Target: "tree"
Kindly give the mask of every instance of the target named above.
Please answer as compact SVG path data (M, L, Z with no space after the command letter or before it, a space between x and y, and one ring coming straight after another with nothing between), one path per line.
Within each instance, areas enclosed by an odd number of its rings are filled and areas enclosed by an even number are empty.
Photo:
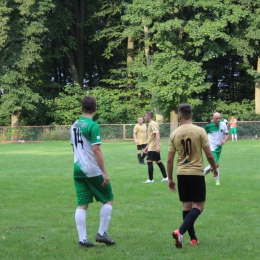
M26 111L34 111L36 103L40 102L40 97L38 93L38 84L42 79L42 75L40 66L43 60L41 56L43 45L42 38L45 34L47 30L45 26L46 17L45 14L53 7L52 0L36 1L11 1L1 2L0 7L0 12L2 24L0 48L0 83L3 93L1 100L1 114L10 116L11 114L18 119L18 125L21 114Z

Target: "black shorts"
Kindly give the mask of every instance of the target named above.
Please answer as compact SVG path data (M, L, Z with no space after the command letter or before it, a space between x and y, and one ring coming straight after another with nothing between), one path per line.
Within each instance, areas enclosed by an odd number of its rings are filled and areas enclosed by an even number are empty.
M206 189L205 180L204 176L188 175L177 175L178 183L178 189L179 197L180 201L185 202L190 202L188 201L197 202L204 202L206 199Z
M147 156L147 160L156 161L160 161L161 160L160 153L158 153L155 151L148 151Z
M146 148L147 144L143 144L141 145L137 145L137 150L141 150Z

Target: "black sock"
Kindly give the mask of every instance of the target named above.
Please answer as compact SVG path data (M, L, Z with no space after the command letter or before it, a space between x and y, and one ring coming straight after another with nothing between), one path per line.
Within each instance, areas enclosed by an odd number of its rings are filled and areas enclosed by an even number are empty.
M148 171L149 179L152 180L153 180L153 162L147 162L148 167Z
M144 160L144 158L145 158L147 154L145 153L143 153L141 157L142 160Z
M194 225L193 225L188 229L189 237L190 235L190 240L194 240L193 239L197 240L197 238L195 234L195 232ZM183 219L184 221L186 217L190 211L191 210L187 211L183 211Z
M163 176L163 178L166 178L167 176L165 168L162 162L156 164L158 165Z
M137 155L139 163L141 163L141 154L137 153L139 154Z
M179 230L180 230L180 234L184 234L194 223L199 215L200 215L201 211L197 208L192 208L188 214L186 216L183 223L182 224Z

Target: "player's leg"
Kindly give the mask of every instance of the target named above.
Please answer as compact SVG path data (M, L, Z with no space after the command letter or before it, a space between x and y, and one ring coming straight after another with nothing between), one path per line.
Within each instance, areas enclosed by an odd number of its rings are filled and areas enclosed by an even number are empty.
M153 153L152 151L148 151L147 155L147 159L148 173L149 178L145 181L142 183L152 183L154 182L153 177L153 170L154 172L153 163Z
M188 233L190 237L190 244L192 245L196 245L198 242L198 240L195 233L194 225L193 225L188 229ZM190 207L187 207L183 208L183 220L185 220L186 216L190 213L192 206L191 208L192 204L193 203L190 203Z
M234 128L234 133L235 139L237 142L237 130L238 129Z
M104 180L102 175L100 175L95 177L89 178L87 180L92 193L96 200L101 202L103 203L100 210L100 221L99 228L98 232L96 236L96 242L104 243L108 245L114 245L115 243L112 239L108 237L107 232L109 225L111 217L112 209L113 198L114 198L111 185L110 183L105 187L101 186Z
M219 162L222 149L222 147L218 148L215 152L214 150L214 156L217 167L218 174L215 178L216 182L216 185L220 185L220 177Z
M177 187L178 185L178 192L180 201L184 204L185 201L187 204L189 201L191 206L191 198L188 190L187 189L187 176L183 175L177 175L178 182ZM180 234L180 232L179 228L175 230L174 230L172 234L172 235L175 240L175 247L178 248L182 248L183 246L183 234ZM185 210L188 208L189 211L191 209L187 207ZM185 205L187 205L186 203ZM184 210L184 207L183 208Z
M87 237L86 222L86 213L88 206L89 203L93 202L93 198L89 191L88 187L83 178L74 178L74 182L76 193L77 204L77 208L75 212L75 220L78 234L79 240L78 246L89 247L93 247L94 245L92 242L88 241Z
M204 168L204 175L207 175L210 171L211 173L211 167L209 164L208 166Z
M235 137L234 129L235 128L231 128L232 141L234 141L234 135Z
M173 235L176 240L177 237L176 243L176 247L182 247L182 242L184 233L189 230L191 231L191 245L194 245L198 243L195 233L194 227L194 223L203 210L205 202L206 194L206 189L204 176L192 176L178 175L178 188L180 200L183 202L183 211L186 211L187 213L182 224L179 229L174 231ZM194 233L192 234L193 230ZM181 239L181 244L180 242Z
M204 175L207 175L210 171L211 173L211 167L209 164L208 166L204 168ZM215 151L211 151L214 157L216 163L217 165L218 158L217 153Z
M148 144L143 144L142 147L144 149L143 153L141 157L142 164L146 164L144 162L145 156L146 158L147 153L145 153L145 149L147 145Z
M139 164L142 164L141 154L142 150L142 145L137 145L137 149L138 151L137 156Z
M166 172L165 167L161 160L160 153L154 152L154 159L160 170L163 177L164 178L160 181L163 182L168 181L168 178Z
M203 211L206 197L206 188L204 176L187 176L186 188L189 192L189 198L187 195L186 200L189 199L193 202L192 203L183 201L183 210L188 211L189 209L189 211L186 216L183 223L179 229L181 234L184 234L187 230L191 230L191 243L193 239L194 240L198 240L195 234L194 225L195 222L198 217L202 212ZM192 229L193 227L194 233L192 233Z

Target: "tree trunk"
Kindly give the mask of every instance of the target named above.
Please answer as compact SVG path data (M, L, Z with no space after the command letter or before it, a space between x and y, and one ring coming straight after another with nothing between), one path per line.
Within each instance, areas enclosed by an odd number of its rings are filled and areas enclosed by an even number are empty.
M176 111L172 110L170 113L170 135L178 126L178 113L177 115Z
M151 66L150 48L149 43L149 27L144 25L144 31L145 47L145 54L147 67ZM156 116L156 121L159 122L163 122L164 119L162 114L160 112L160 108L159 106L155 108ZM152 92L152 99L156 98L155 97L154 92ZM144 21L144 18L143 19Z
M134 45L134 41L133 37L129 36L128 38L127 47L127 67L129 67L129 64L133 61L133 57L132 54L133 56ZM133 75L132 74L129 70L127 76L128 78L132 78ZM130 80L127 83L127 85L131 86L132 84Z
M69 53L68 57L69 55L68 59L69 57L69 63L73 79L73 81L79 84L80 80L79 79L78 70L76 64L74 50L72 49L70 49L68 55Z
M76 48L74 49L70 48L68 52L69 63L73 79L73 81L77 83L82 87L83 87L84 75L84 25L85 11L85 7L84 0L78 0L71 2L70 0L66 0L66 4L68 8L75 15L74 28L72 25L70 28L70 34L74 37L75 37L76 44Z
M13 129L12 130L12 138L16 141L20 140L19 139L19 131L18 127L20 126L20 113L16 114L12 114L11 119L11 124L12 128L15 128Z
M256 83L255 86L255 112L256 114L260 114L260 81ZM260 55L258 58L257 69L257 71L260 72Z
M150 52L149 43L148 45L149 37L149 28L148 26L144 26L144 31L145 47L145 51L146 63L148 67L151 65Z
M79 80L78 84L83 87L84 73L84 23L85 11L85 7L84 0L77 0L79 1L75 1L76 22L76 42L77 44L76 57L78 72L78 76Z

